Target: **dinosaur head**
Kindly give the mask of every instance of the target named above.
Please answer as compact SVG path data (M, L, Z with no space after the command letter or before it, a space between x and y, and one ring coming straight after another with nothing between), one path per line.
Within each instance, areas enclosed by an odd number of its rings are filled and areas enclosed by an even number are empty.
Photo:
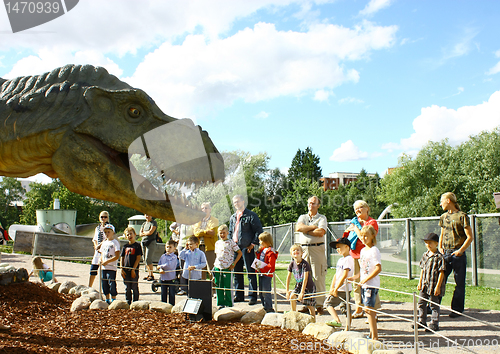
M199 220L204 214L192 207L182 193L187 191L186 187L198 186L202 184L216 183L224 178L224 166L222 158L210 139L207 133L187 119L175 119L164 114L146 93L138 89L129 88L114 90L95 87L89 87L84 90L82 104L74 109L80 110L79 115L88 118L78 120L72 128L68 129L52 159L52 168L57 176L67 188L74 192L96 198L115 202L159 218L191 224Z

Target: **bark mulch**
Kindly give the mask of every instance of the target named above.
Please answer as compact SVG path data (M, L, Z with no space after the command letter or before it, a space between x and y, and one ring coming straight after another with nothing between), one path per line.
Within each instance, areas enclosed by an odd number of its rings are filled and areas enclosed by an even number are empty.
M41 285L29 282L0 286L0 323L10 325L11 329L7 331L0 331L0 353L145 353L215 353L219 354L232 353L348 353L333 349L312 337L304 335L295 331L260 325L246 325L239 322L222 323L218 322L206 322L192 323L182 314L168 315L151 311L139 311L123 310L107 311L87 310L74 313L68 311L76 295L66 295L57 293Z

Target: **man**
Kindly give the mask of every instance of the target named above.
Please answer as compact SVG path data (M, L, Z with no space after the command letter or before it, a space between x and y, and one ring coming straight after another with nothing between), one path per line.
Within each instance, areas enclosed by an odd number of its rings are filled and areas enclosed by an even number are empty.
M298 241L304 249L303 258L310 264L312 271L312 275L316 288L316 293L322 293L322 295L316 297L317 308L316 309L320 316L323 312L322 305L325 299L324 293L326 292L325 281L327 270L326 248L325 243L325 236L327 229L327 221L326 216L318 213L320 202L318 197L313 196L308 199L308 214L304 214L299 217L296 226L296 230L298 233ZM306 306L305 310L308 311Z
M237 290L235 295L234 302L244 302L244 292L243 269L244 264L248 275L249 283L249 305L255 305L257 302L257 278L254 270L251 266L255 258L254 246L259 244L258 236L263 232L262 225L257 215L253 212L245 208L245 203L242 195L237 195L233 197L233 204L236 211L230 218L229 229L229 238L233 239L242 251L243 255L234 267L234 286Z
M201 204L201 210L205 213L205 217L199 222L193 226L193 230L194 236L198 237L200 241L199 249L204 252L207 260L207 265L206 269L212 270L216 258L215 253L215 244L218 239L217 230L219 225L218 219L211 215L211 208L210 203L206 202ZM205 270L202 274L202 280L206 279L207 272Z

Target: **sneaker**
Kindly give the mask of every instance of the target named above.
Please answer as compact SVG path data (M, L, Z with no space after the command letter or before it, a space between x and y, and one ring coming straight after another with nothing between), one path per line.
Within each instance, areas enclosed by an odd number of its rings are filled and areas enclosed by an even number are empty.
M240 302L244 302L244 299L239 297L234 297L233 302L235 303Z
M449 315L450 318L456 318L462 316L460 313L451 312Z
M182 290L180 290L177 294L177 295L182 296L187 294L186 291Z
M433 332L439 331L439 325L436 323L430 323L428 327L430 329L425 329L426 332L428 332L435 331Z
M418 327L422 327L427 325L420 322L417 322ZM414 324L413 325L412 323L411 328L414 329Z
M111 304L111 300L109 299L107 299L105 300L108 305Z
M275 310L272 308L268 308L270 309L265 309L266 313L275 313Z
M333 320L331 321L329 321L324 324L326 324L332 327L342 327L342 324L340 322Z
M248 303L250 306L257 304L257 300L255 299L250 299Z

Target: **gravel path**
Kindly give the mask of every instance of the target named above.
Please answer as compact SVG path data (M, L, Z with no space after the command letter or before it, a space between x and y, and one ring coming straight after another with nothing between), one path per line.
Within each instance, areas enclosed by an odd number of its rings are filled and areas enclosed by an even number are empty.
M500 330L490 326L462 317L453 319L448 316L449 311L443 309L440 320L440 329L439 334L458 342L459 348L455 346L436 334L419 331L420 353L452 353L456 354L472 352L480 354L500 353ZM395 315L413 321L413 304L396 302L382 302L382 311L387 314L379 316L378 328L380 340L395 349L399 349L404 353L415 353L413 330L410 322L388 316ZM88 285L89 266L84 264L55 261L55 276L59 282L71 280L78 284ZM465 314L500 327L500 311L492 311L473 309L466 309ZM31 270L31 257L27 255L2 253L0 262L10 264L18 268L22 267ZM151 283L140 280L140 300L160 300L160 292L152 292ZM368 326L365 322L366 318L353 319L352 330L359 331L369 334ZM289 310L289 303L278 295L278 312ZM118 281L118 299L124 299L124 289L123 282ZM246 303L237 303L235 307L247 310L260 306L260 301L256 306L250 306ZM331 319L329 315L317 316L317 322L325 322ZM180 301L186 297L177 295L176 301ZM98 290L98 279L93 285ZM47 260L46 262L50 267L52 260ZM144 277L145 272L141 272L140 279ZM345 315L340 318L345 322ZM215 297L212 302L215 306ZM492 343L497 345L491 346Z

